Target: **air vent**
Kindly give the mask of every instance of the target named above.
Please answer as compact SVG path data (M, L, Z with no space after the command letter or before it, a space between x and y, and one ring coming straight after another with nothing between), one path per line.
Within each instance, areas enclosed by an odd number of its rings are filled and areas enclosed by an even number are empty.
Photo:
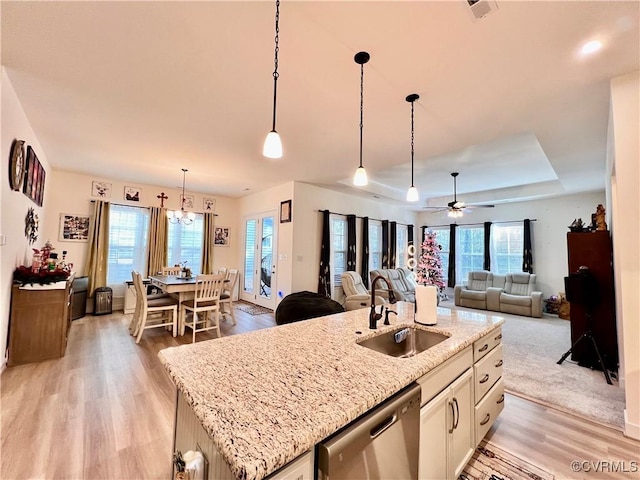
M477 20L482 18L498 9L497 3L493 0L467 0L474 18Z

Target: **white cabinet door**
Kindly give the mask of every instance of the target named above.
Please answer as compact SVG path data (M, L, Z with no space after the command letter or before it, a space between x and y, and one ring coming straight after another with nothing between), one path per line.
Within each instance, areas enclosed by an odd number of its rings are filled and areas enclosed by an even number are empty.
M469 369L450 386L451 396L451 400L454 412L453 425L454 429L451 435L451 443L449 469L449 478L458 478L463 469L475 450L474 420L475 416L474 403L474 388L473 384L474 380L472 369Z
M422 480L447 479L448 439L453 420L450 411L450 392L448 387L420 409L420 431L419 478Z

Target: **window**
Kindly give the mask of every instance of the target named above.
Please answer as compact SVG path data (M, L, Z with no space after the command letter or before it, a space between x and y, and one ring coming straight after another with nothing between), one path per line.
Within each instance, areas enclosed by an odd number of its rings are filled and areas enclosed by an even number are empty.
M407 225L397 225L396 234L396 267L407 267Z
M186 262L186 266L191 269L192 275L199 275L201 266L203 239L203 232L204 216L201 214L196 214L196 218L189 226L182 223L169 223L168 228L168 239L167 264L171 266Z
M482 226L478 227L458 226L456 234L457 253L456 264L456 283L462 283L466 281L468 277L468 272L472 271L483 270L484 262L484 230Z
M436 242L441 246L440 256L442 268L442 277L446 285L448 281L448 276L450 244L450 231L448 227L443 228L435 228L431 229L436 235Z
M491 270L496 274L504 274L522 271L524 226L520 223L516 224L493 224L491 232Z
M377 269L381 269L382 261L382 226L380 221L370 220L369 225L369 270L370 272Z
M333 287L337 287L341 286L341 274L346 271L347 259L347 224L346 220L343 216L331 215L330 222L331 248L331 254L332 258L330 262L333 278Z
M107 271L107 285L119 284L132 279L131 272L135 270L143 273L143 277L146 272L146 259L149 218L149 210L145 208L111 204L109 220L109 241Z

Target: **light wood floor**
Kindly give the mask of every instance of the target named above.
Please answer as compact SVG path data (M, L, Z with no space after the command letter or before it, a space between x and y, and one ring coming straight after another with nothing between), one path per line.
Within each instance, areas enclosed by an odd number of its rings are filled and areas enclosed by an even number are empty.
M6 368L0 379L1 386L0 477L4 479L42 478L47 479L170 479L175 389L157 360L157 352L164 348L190 342L190 335L174 338L162 329L147 330L138 346L126 330L131 316L116 313L99 317L88 316L73 322L66 354L62 359ZM640 478L640 474L611 475L601 472L575 473L570 470L571 460L640 460L640 443L623 437L620 432L508 395L505 408L490 434L490 440L498 446L555 474L557 478ZM252 316L236 309L237 327L223 321L221 329L224 336L275 326L272 314ZM198 333L198 341L214 338L209 332Z

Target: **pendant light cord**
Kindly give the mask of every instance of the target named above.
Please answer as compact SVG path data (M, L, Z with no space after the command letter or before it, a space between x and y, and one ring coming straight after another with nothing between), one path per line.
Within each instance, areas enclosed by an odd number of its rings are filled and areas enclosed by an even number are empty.
M414 101L412 101L411 104L411 187L414 187Z
M183 168L182 170L183 172L183 181L182 192L181 207L181 211L184 211L185 193L185 185L186 173L188 170Z
M277 85L277 81L279 77L278 68L279 38L279 14L280 0L276 0L275 28L275 42L274 65L274 70L273 74L274 82L273 109L272 131L276 131L276 113Z
M359 167L362 168L363 141L363 99L364 73L363 75L364 64L360 64L361 68L360 96L360 122L359 126L360 132L360 150Z

